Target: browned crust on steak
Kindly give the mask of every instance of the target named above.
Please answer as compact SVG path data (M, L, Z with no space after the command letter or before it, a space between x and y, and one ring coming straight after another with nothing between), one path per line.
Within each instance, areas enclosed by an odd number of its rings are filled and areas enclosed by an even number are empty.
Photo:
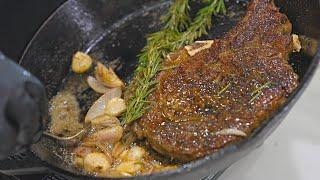
M249 4L246 16L231 30L223 38L214 40L211 47L191 56L183 49L172 55L165 61L164 66L177 65L174 69L163 71L156 76L159 82L158 87L148 99L155 101L149 112L134 124L134 129L139 137L145 137L154 149L163 154L182 161L190 161L212 153L225 146L242 138L234 135L216 135L217 131L228 128L235 128L249 134L281 106L286 101L286 97L297 87L298 78L288 63L288 57L292 49L291 24L286 16L280 13L271 0L254 0ZM271 85L261 90L261 95L252 101L254 91L266 83ZM225 91L221 91L226 87Z

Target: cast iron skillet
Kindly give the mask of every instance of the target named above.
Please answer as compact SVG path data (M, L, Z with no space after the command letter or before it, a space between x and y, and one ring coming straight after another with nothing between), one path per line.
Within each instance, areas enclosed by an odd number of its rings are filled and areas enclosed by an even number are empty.
M117 72L123 79L129 79L137 60L136 56L145 44L145 35L156 30L161 26L159 18L169 6L170 1L141 0L70 0L64 4L47 20L34 37L26 49L19 63L39 78L45 85L49 98L56 94L64 80L71 73L69 69L71 56L79 50L89 53L94 57L103 61L109 61L118 57L123 67ZM216 153L199 160L186 164L177 170L139 177L134 177L130 179L202 179L211 174L219 173L260 145L277 127L303 92L310 80L320 60L320 53L318 47L318 55L302 53L292 55L290 61L300 78L300 84L298 88L289 98L287 103L249 137L238 143L225 148ZM293 25L294 33L307 36L316 39L320 37L320 29L318 21L320 10L318 0L280 0L276 2L282 12L286 13ZM82 174L66 164L56 155L55 151L59 151L49 139L42 138L41 142L32 146L32 151L45 162L50 170L72 179L81 179L96 178ZM235 5L235 0L228 3L229 11L235 11L236 15L232 17L223 17L214 19L215 25L207 38L219 37L237 22L245 12L246 4L245 0Z

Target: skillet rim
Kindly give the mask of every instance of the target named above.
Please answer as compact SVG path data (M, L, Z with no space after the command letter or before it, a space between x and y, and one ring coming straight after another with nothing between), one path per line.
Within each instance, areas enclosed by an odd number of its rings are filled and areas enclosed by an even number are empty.
M242 151L246 154L241 155L242 157L248 154L258 146L255 143L262 140L262 144L269 135L275 130L284 119L285 116L290 110L300 97L304 91L308 86L311 80L315 73L320 61L320 43L318 43L317 52L304 75L304 77L300 80L299 85L295 91L289 95L288 99L281 108L280 108L267 119L246 138L233 144L231 144L221 149L215 153L206 156L197 160L183 164L182 166L176 169L148 175L127 177L125 178L108 178L92 176L87 174L77 173L73 173L69 171L55 166L39 157L36 153L34 154L38 157L43 161L49 166L48 168L59 174L70 175L74 177L78 177L94 179L138 179L142 178L146 179L155 178L160 178L178 176L182 174L188 175L191 171L196 169L205 167L207 165L215 162L218 163L228 156L231 156L236 153ZM43 31L44 27L51 22L51 20L55 18L57 14L68 6L73 0L68 0L58 7L43 23L36 32L24 50L18 64L22 64L26 55L30 50L34 42L36 42L37 38ZM241 158L236 158L238 159L229 160L227 167L240 159ZM225 168L219 168L222 170ZM164 0L169 1L171 0Z

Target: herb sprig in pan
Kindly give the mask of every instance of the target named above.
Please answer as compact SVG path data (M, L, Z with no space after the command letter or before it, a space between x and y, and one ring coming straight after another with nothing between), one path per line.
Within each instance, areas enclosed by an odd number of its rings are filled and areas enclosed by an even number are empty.
M148 107L149 103L147 100L148 95L150 95L154 89L157 83L154 77L161 69L161 63L167 54L195 41L195 40L203 35L207 34L207 30L212 26L211 20L213 15L226 12L224 0L203 0L203 2L207 4L204 8L200 9L193 21L191 22L188 12L189 8L188 0L176 0L171 6L168 12L163 18L164 26L160 31L150 34L147 38L147 42L140 55L138 56L139 60L139 64L135 72L134 77L131 83L128 87L126 91L129 92L130 96L127 100L127 110L122 118L122 124L130 123L143 115Z

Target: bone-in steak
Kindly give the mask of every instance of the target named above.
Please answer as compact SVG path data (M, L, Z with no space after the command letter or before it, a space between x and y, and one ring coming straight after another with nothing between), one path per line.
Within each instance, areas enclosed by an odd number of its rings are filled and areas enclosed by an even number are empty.
M248 7L245 17L231 30L222 38L211 41L199 42L184 48L168 57L163 66L174 66L175 68L162 71L156 77L159 82L157 89L150 95L149 99L154 102L148 112L134 124L134 129L138 137L144 137L155 150L163 154L182 161L189 161L210 154L231 143L235 142L248 135L279 108L283 104L290 93L297 87L298 79L292 68L288 63L288 57L292 49L291 24L286 16L278 11L272 0L252 0Z

